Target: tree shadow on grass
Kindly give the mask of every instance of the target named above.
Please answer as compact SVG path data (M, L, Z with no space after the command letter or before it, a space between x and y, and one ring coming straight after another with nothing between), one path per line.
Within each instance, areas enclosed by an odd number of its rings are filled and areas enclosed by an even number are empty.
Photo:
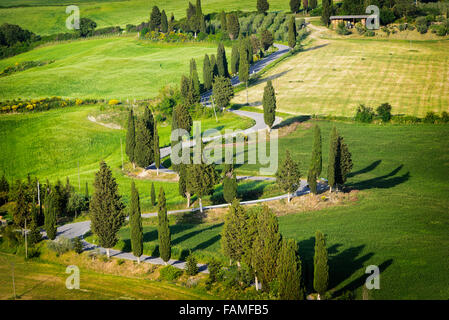
M172 239L171 243L173 246L176 245L181 244L191 238L205 231L210 230L221 227L224 224L222 223L218 223L220 224L215 224L203 229L193 231L183 235L174 239Z
M410 179L410 173L408 170L404 175L393 177L404 167L401 165L389 173L385 175L371 179L353 183L347 183L347 187L351 189L363 190L376 188L385 189L394 187L407 181Z
M197 250L203 250L209 247L215 243L220 240L221 236L221 235L218 234L207 240L199 244L192 249L192 252L194 252Z
M302 116L297 116L288 118L284 120L280 123L274 126L273 129L277 129L288 126L294 123L301 123L306 121L310 119L312 117L309 115L300 115Z
M349 177L353 177L362 174L367 173L373 170L377 167L379 166L379 164L383 161L379 160L377 160L375 161L366 167L358 171L352 172L347 175L348 179Z

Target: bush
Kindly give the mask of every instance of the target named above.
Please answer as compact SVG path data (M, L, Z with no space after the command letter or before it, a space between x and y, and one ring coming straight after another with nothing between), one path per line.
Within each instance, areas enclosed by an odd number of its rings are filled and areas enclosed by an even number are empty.
M377 113L377 115L381 118L383 122L389 122L391 119L391 114L392 106L388 103L383 103L376 109Z
M222 266L222 264L217 260L213 259L208 265L209 274L208 281L211 283L213 283L219 280L220 280L219 277Z
M57 256L65 253L74 249L74 245L72 241L69 239L65 237L62 236L57 239L52 241L47 242L47 248L52 251L56 252Z
M374 117L374 112L372 108L364 106L365 105L360 105L357 109L355 117L355 121L361 122L364 123L371 123Z
M338 25L336 30L337 34L342 35L348 35L352 33L346 28L346 27L344 22L340 22Z
M427 17L418 17L415 21L415 25L419 33L423 34L427 33L428 29L428 22L426 18Z
M439 117L435 112L432 111L428 111L424 119L423 120L424 123L429 123L433 124L437 122L440 118Z
M445 111L443 111L441 117L441 122L444 123L449 123L449 113Z
M160 274L159 278L163 280L172 281L173 281L179 278L183 273L183 271L177 268L170 265L168 265L160 269Z
M197 274L199 270L197 265L197 261L195 257L190 253L186 260L186 274L190 276L193 276Z
M109 100L108 104L111 105L115 105L119 104L119 101L116 99L113 99Z
M371 30L368 30L363 34L368 37L372 37L376 35L376 34L375 32Z
M83 251L83 245L81 239L78 237L77 237L73 240L73 244L74 250L77 254L81 254Z
M355 27L358 33L361 35L365 33L367 29L366 28L362 23L359 22L355 24Z

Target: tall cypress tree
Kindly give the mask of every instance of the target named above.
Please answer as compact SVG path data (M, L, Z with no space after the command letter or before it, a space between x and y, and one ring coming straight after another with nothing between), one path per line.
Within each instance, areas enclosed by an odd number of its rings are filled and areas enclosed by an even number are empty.
M129 112L128 119L128 125L126 137L126 142L125 151L128 156L129 160L133 165L135 168L135 149L136 145L135 126L135 122L134 118L133 109L131 108Z
M238 44L236 43L234 43L232 48L231 59L231 71L233 75L237 74L239 70L239 61L240 57Z
M292 13L296 13L300 11L299 10L301 5L301 0L290 0L290 3L289 1L290 8Z
M222 11L220 14L221 29L224 34L227 30L227 22L226 15L225 11Z
M206 91L210 90L212 87L212 80L213 78L211 66L209 57L206 53L204 58L203 65L203 72L204 90Z
M200 91L200 83L196 65L196 63L195 59L192 58L190 62L190 75L191 83L193 83L193 90L195 90L195 97L198 96L200 96L201 92ZM192 90L192 88L190 88L188 89Z
M133 255L137 258L138 263L140 264L140 258L143 253L143 231L141 218L140 201L138 190L136 189L134 181L132 181L131 186L131 200L129 212L130 232L131 243Z
M346 182L347 178L347 175L351 172L353 165L352 160L352 156L347 145L344 141L343 137L339 136L339 169L336 181L337 184L342 185Z
M315 125L314 128L314 142L312 151L312 155L311 164L310 168L314 170L318 178L321 174L322 170L322 144L321 131L319 127L320 126Z
M16 204L14 208L13 215L13 219L14 225L24 230L26 223L28 226L31 219L30 212L30 204L27 198L27 193L26 186L22 182L18 182L20 183L18 188Z
M212 79L212 84L214 80L219 74L218 67L215 55L213 54L212 54L210 59L211 63Z
M296 39L297 35L296 28L295 18L296 17L292 16L289 21L288 28L288 43L289 47L293 49L296 45Z
M328 254L326 247L325 239L323 234L319 231L317 231L315 237L315 244L314 267L314 280L313 285L318 294L318 299L327 292L329 277Z
M286 155L284 161L280 166L276 173L277 183L281 189L288 193L288 202L290 202L290 194L294 192L299 188L300 184L300 175L299 164L297 163L291 158L289 150L286 150Z
M339 163L338 156L338 147L339 143L338 134L335 126L333 126L330 137L330 144L327 175L328 179L328 184L330 188L331 193L332 192L332 188L336 185L337 181L336 179L337 177L337 167Z
M45 217L44 225L48 239L53 240L56 238L57 229L56 225L57 213L57 205L54 190L52 190L49 194L47 194L45 198L45 202L44 219Z
M224 179L223 180L223 196L226 202L227 203L231 203L237 196L237 181L235 173L234 172L231 176L225 175Z
M247 103L248 105L248 91L249 71L250 67L249 66L249 61L248 57L249 53L247 49L247 42L243 39L240 43L240 48L239 69L239 81L245 83L246 87L246 91Z
M246 44L246 48L248 60L248 65L250 65L254 62L253 58L254 52L253 46L251 41L251 37L248 37L244 40Z
M159 168L161 164L161 158L159 140L159 136L157 126L157 121L155 120L154 124L153 143L154 143L153 150L155 163L157 174L157 176L159 172Z
M167 16L165 12L165 10L163 10L161 14L161 32L166 33L168 32L168 23Z
M196 9L195 15L196 25L197 31L205 33L206 31L206 27L205 20L204 16L202 12L201 0L197 0L196 3L195 9Z
M218 71L218 75L221 76L225 77L229 77L228 65L224 46L222 42L220 42L217 49L217 58L216 56Z
M264 89L263 100L264 117L264 121L270 131L275 120L276 104L276 100L275 91L273 86L271 80L268 80L267 84Z
M141 167L145 168L152 164L154 160L153 145L154 124L154 120L153 116L148 107L146 107L142 118L138 120L136 136L136 140L135 157L136 163Z
M190 206L190 202L192 194L191 180L196 178L190 175L190 166L192 165L182 164L182 162L179 166L179 179L178 184L179 188L178 189L181 196L187 199L187 208L191 207Z
M305 290L303 285L301 260L300 259L297 252L297 245L295 240L291 239L287 240L283 239L280 251L277 272L277 278L279 282L279 298L282 300L303 300L305 295Z
M158 230L159 250L160 256L163 261L167 264L170 259L171 255L171 236L169 226L169 222L167 214L165 192L161 186L158 199Z
M42 240L42 237L40 232L39 225L38 221L39 219L38 215L40 207L38 207L34 200L31 209L31 215L30 230L28 235L28 239L31 246L32 245L36 244Z
M329 21L332 11L332 0L323 0L322 3L322 12L321 19L324 25L329 26L330 20Z
M228 258L237 262L241 262L245 252L245 241L247 225L247 215L244 209L240 204L239 199L234 199L227 213L224 218L224 224L223 229L221 235L221 245L223 253Z
M237 14L233 13L229 14L228 14L226 18L227 27L227 31L231 40L237 39L239 35L240 27L238 18Z
M109 259L110 253L110 248L114 247L118 240L117 233L119 231L125 220L125 216L123 212L124 206L122 202L121 197L118 192L118 187L111 170L103 160L100 164L100 170L95 174L94 187L94 192L90 204L90 211L92 232L98 237L99 245L105 248Z
M158 7L157 6L153 6L152 11L150 17L149 27L151 31L159 31L161 23L161 13Z
M181 78L180 92L183 99L183 101L185 101L187 100L190 88L190 79L184 75L182 75Z
M267 0L257 0L257 11L260 13L266 14L266 13L269 9L269 4Z
M151 205L154 206L155 206L156 202L156 197L155 193L154 182L152 182L151 187L150 195Z

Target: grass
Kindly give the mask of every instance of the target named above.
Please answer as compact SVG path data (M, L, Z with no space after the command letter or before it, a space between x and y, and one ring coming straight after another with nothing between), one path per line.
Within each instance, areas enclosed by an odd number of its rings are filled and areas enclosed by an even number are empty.
M47 260L37 259L25 260L21 257L0 252L0 300L13 299L13 293L11 277L11 264L14 264L16 299L25 300L121 300L138 300L142 299L149 300L209 299L214 297L207 294L164 282L146 279L146 275L134 276L108 274L108 272L94 271L86 266L77 264L80 270L80 290L68 290L65 283L69 274L65 273L67 265L57 259Z
M362 40L321 40L319 45L309 47L266 73L259 83L249 89L249 103L261 106L261 99L267 79L272 79L277 96L278 110L282 112L311 115L316 114L353 116L356 108L361 103L375 108L382 103L389 102L393 107L393 113L423 116L429 111L441 112L449 110L449 84L447 80L449 69L449 41L415 41L411 43L407 41ZM232 101L237 104L246 103L246 92L240 91Z
M320 230L326 234L330 260L330 286L336 294L349 290L355 290L360 299L362 287L366 278L365 269L368 265L378 265L381 271L380 290L368 292L371 299L449 299L449 291L445 285L449 280L447 272L449 265L447 250L449 243L447 232L449 225L449 193L445 183L449 172L449 143L446 138L449 133L449 125L412 125L408 126L394 125L364 125L336 122L336 126L348 144L354 160L354 169L347 183L349 187L360 190L357 203L349 205L279 217L281 234L287 238L294 238L299 244L300 255L305 264L304 269L308 279L312 277L314 235L316 230ZM199 254L204 257L215 255L220 251L220 223L172 226L173 242L180 250L200 249ZM305 125L292 134L280 140L281 155L289 148L293 158L301 161L301 171L304 177L310 158L313 130ZM323 164L327 162L328 138L333 122L319 121L323 136ZM152 244L157 236L153 226L145 226L145 239ZM121 238L127 241L129 231L125 228L120 231ZM326 165L322 176L326 175Z
M173 0L169 1L161 0L150 0L110 1L106 0L98 1L76 0L69 3L68 1L46 0L22 0L18 1L10 0L2 1L2 6L11 6L28 5L31 7L26 7L6 8L0 9L0 24L5 22L17 24L38 34L49 34L63 32L68 32L65 26L65 21L68 16L65 12L65 5L79 4L81 17L90 18L97 22L98 27L114 26L119 25L124 27L128 24L139 24L144 21L148 21L152 6L157 5L161 10L165 10L168 16L173 12L176 19L185 18L188 2L181 0ZM252 0L244 0L236 2L221 0L202 0L202 7L203 13L221 12L223 9L227 12L235 10L250 11L256 11L256 2ZM290 11L288 1L282 0L270 0L270 11L275 11L279 10Z
M52 64L33 68L4 77L0 78L0 99L4 100L16 98L33 98L57 96L72 98L89 98L130 100L154 97L162 87L169 85L179 85L182 73L188 74L190 58L196 59L198 71L201 80L204 54L216 53L216 45L211 43L168 44L138 40L134 37L119 37L115 37L80 40L44 46L23 54L6 59L0 61L0 70L24 61L41 61L56 60Z
M65 176L69 178L78 191L78 162L80 173L81 190L83 194L87 181L91 193L94 174L99 169L99 161L105 160L112 169L119 186L119 190L124 196L124 201L128 201L131 179L122 173L121 168L120 138L125 143L126 130L116 130L107 128L87 120L88 115L93 114L98 115L101 106L80 106L35 113L0 115L0 130L1 136L6 138L0 140L0 148L2 152L0 158L0 168L10 179L25 178L28 174L52 181L60 179L65 183ZM228 127L244 129L253 123L230 113L224 113L219 119L218 123L212 118L202 120L202 131L212 128L223 130ZM154 181L156 190L163 186L167 196L169 206L174 207L185 204L183 198L178 195L178 184L174 183ZM144 210L154 210L150 205L150 189L152 181L136 179L136 184L141 194L142 205ZM159 131L161 138L161 145L168 143L169 126L161 127ZM118 110L123 107L114 107Z

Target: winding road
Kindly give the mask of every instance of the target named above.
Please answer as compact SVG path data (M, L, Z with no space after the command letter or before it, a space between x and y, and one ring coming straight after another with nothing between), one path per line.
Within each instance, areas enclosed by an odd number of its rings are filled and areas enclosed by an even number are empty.
M83 237L90 229L90 221L79 222L68 224L58 227L57 232L57 237L63 236L70 239L77 237ZM278 51L253 64L250 68L250 74L253 75L263 70L266 66L280 58L289 52L289 47L281 44L274 44ZM244 117L249 117L255 121L255 125L243 131L233 132L233 136L240 134L246 134L266 129L262 113L258 113L239 110L228 110L235 114ZM269 198L241 202L242 205L246 205L285 199L289 196L287 194ZM110 255L114 257L131 260L137 260L131 253L110 249ZM162 265L165 264L163 260L157 257L152 257L143 255L140 260L143 262ZM302 180L300 186L296 192L292 194L292 197L306 194L310 192L307 186L307 182ZM276 180L272 177L244 176L238 176L238 180L254 180L265 181ZM105 254L106 250L83 240L84 250L99 250L100 253ZM211 91L202 94L202 101L206 106L210 106ZM168 263L178 268L185 269L185 261L170 260ZM194 212L200 210L198 208L185 209L168 211L168 214L173 214L187 212ZM161 159L171 154L171 147L166 147L161 149ZM230 204L221 204L219 205L203 206L204 210L227 207ZM231 79L232 86L238 86L240 82L237 75ZM207 266L199 263L200 272L208 273ZM215 136L203 139L204 142L208 142L225 136ZM157 212L141 214L145 218L157 216ZM190 146L194 146L195 142L193 140L182 143ZM275 124L281 123L282 118L276 116ZM326 188L326 184L319 184L319 188ZM146 169L150 170L155 169L154 164ZM163 168L159 170L169 172L170 170Z

